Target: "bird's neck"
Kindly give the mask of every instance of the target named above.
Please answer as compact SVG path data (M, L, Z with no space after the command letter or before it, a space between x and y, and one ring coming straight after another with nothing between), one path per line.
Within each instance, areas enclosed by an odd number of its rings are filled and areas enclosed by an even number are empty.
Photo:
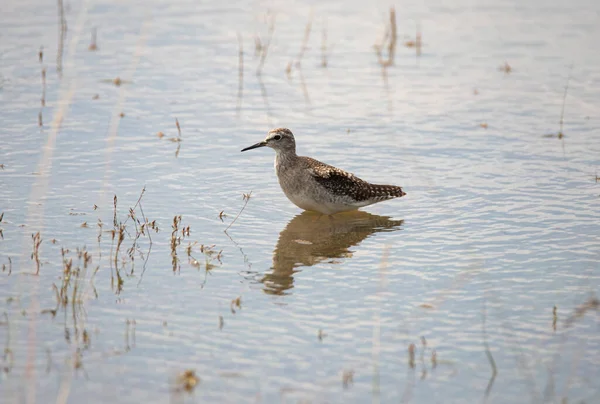
M275 168L277 172L288 167L293 164L298 157L296 154L295 150L276 150L275 163Z

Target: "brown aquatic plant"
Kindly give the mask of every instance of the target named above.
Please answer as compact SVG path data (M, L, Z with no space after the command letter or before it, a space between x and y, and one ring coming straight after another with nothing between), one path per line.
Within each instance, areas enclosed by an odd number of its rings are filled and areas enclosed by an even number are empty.
M117 237L117 244L114 258L114 262L115 268L118 274L118 256L120 249L121 246L125 238L125 233L126 227L124 224L120 224L118 227L116 235Z
M415 368L415 359L416 345L413 343L411 343L408 348L408 363L410 368L413 369Z
M117 204L118 198L117 200L117 196L115 193L113 200L113 208L114 206L113 214L113 225L115 228L118 227L117 218Z
M348 370L344 370L342 374L342 384L344 389L346 389L353 385L354 381L354 377L355 371L352 369Z
M507 75L511 73L513 69L508 63L508 62L505 61L504 64L498 67L498 70L503 72Z
M97 29L95 26L92 30L91 37L91 41L89 47L88 45L88 50L92 51L96 51L98 49L97 42Z
M177 380L177 385L176 390L182 390L186 392L191 393L196 387L200 382L200 378L196 375L195 370L189 369L178 375Z
M230 309L232 313L232 314L236 314L236 312L235 308L239 309L238 310L242 308L241 303L241 296L238 296L238 297L232 300L230 304Z
M177 247L181 244L181 239L178 235L179 231L179 225L181 224L182 216L180 215L175 215L173 219L172 226L172 231L170 245L171 250L172 264L173 272L177 272L180 268L179 261L177 254Z
M417 24L416 35L414 40L410 39L404 42L405 47L409 48L413 48L414 47L416 51L416 56L420 56L421 55L422 43L422 35L419 24Z
M12 271L12 261L11 257L8 257L8 275L11 275ZM6 270L6 264L3 264L2 267L2 272L5 272ZM0 233L1 235L1 231Z
M42 83L42 87L41 106L44 107L46 102L46 100L45 102L46 96L46 68L42 67L41 71Z

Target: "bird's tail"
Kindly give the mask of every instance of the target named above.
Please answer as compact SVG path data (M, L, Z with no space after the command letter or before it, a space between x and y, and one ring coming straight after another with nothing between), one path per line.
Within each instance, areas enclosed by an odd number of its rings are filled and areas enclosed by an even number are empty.
M372 184L369 188L370 197L374 200L381 201L401 197L406 194L400 186L388 185L382 185Z

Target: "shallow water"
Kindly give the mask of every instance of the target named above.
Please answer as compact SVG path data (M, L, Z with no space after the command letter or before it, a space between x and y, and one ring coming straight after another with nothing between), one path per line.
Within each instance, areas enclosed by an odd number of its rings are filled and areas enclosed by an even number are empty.
M598 315L600 240L600 94L598 2L590 1L520 3L515 1L396 3L399 41L394 66L382 70L372 46L383 37L389 3L291 2L204 4L189 1L132 3L108 2L64 3L66 29L61 50L60 17L56 4L27 0L4 5L0 18L0 215L1 310L0 341L4 346L0 389L7 402L368 402L600 402ZM369 181L403 185L406 197L331 218L300 212L283 196L273 172L271 150L240 151L263 138L269 128L287 126L296 134L299 152L348 170ZM273 17L274 30L261 76L256 77L255 35L265 44ZM136 219L156 223L160 231L136 235L136 224L128 215L133 206ZM418 24L423 32L422 56L403 44L414 38ZM237 32L243 37L244 73L240 97ZM188 393L179 374L192 369L200 380ZM295 65L312 12L312 26L300 69ZM328 67L320 66L323 27L327 29ZM120 249L112 236L115 221L126 225ZM38 276L31 235L40 231ZM558 136L564 89L568 82L562 137ZM98 27L98 50L88 50L92 28ZM42 68L46 69L45 105L41 106ZM173 217L180 216L173 257ZM415 343L414 365L407 351ZM64 271L73 257L70 278ZM68 300L57 306L57 293ZM497 369L494 378L489 353Z

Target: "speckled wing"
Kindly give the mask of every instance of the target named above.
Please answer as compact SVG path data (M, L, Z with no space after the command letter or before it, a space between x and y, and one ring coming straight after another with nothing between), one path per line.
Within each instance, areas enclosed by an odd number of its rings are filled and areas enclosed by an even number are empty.
M345 197L357 203L373 203L403 196L405 195L400 186L371 184L359 178L352 174L310 158L306 158L309 164L309 170L318 184L325 188L330 193L340 197Z

